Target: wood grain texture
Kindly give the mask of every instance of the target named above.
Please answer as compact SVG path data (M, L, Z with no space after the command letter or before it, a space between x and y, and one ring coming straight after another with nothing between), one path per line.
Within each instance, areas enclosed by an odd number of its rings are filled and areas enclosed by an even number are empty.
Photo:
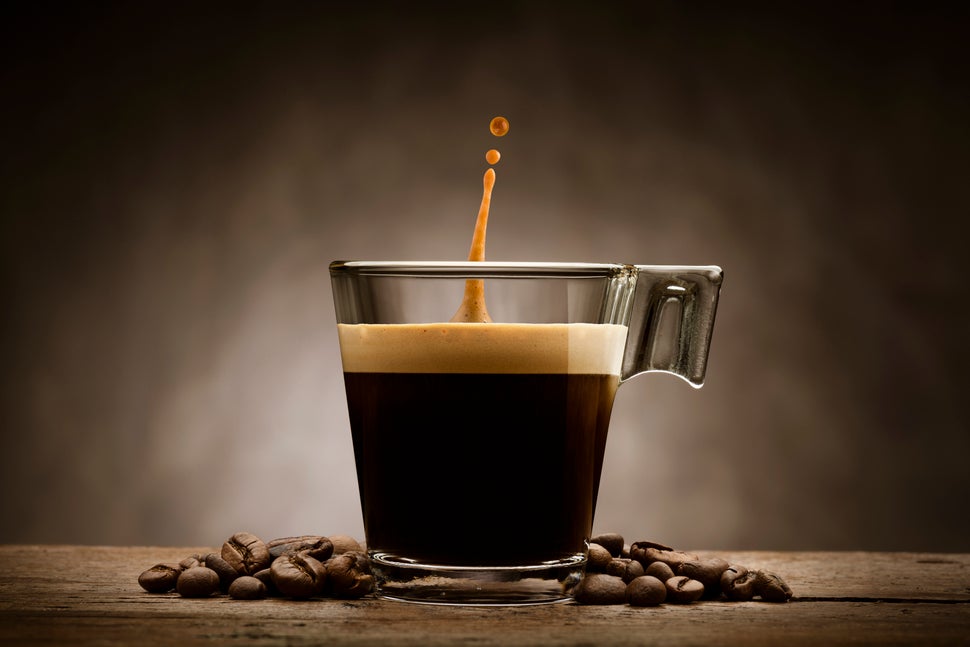
M796 597L787 604L710 602L643 608L625 606L589 607L572 604L495 608L416 605L370 598L355 601L270 599L259 601L235 601L223 596L200 600L145 593L136 582L138 574L155 563L171 561L213 548L148 547L0 546L0 645L386 645L696 645L970 645L970 554L696 552L779 573L793 588Z

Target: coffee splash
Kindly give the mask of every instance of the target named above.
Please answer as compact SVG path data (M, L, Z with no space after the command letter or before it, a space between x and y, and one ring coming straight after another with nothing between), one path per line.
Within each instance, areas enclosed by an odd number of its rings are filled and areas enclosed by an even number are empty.
M492 319L487 311L484 293L484 281L480 279L468 279L466 283L462 303L450 322L479 323L491 323ZM494 169L490 168L485 171L483 179L483 194L468 258L469 261L485 261L485 244L487 223L492 192L496 178ZM507 119L499 116L492 119L489 126L490 132L497 137L503 137L509 131L509 123ZM486 154L486 161L492 165L497 163L501 156L498 150L490 149Z

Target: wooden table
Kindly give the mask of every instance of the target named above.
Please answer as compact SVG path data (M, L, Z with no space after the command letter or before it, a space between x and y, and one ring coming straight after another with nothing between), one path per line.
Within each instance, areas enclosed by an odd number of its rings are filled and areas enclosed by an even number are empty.
M294 601L278 599L244 602L222 596L203 600L179 598L176 594L148 595L135 581L140 572L158 562L169 562L214 548L38 546L0 546L0 645L385 645L681 645L970 645L970 554L773 552L695 553L721 556L732 562L775 571L789 583L796 597L788 604L708 602L647 608L620 606L595 607L566 604L498 608L427 606L375 599Z

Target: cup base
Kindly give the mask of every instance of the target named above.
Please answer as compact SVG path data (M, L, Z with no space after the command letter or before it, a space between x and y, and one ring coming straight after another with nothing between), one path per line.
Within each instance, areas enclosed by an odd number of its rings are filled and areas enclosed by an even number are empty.
M379 597L391 600L438 605L511 606L560 603L571 600L570 591L581 579L585 567L586 555L580 554L561 560L526 566L463 567L419 564L386 553L371 552L371 566L376 579Z

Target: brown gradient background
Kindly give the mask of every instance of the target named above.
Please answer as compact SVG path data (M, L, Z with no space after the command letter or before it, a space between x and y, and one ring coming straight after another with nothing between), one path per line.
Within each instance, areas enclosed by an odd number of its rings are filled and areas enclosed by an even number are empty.
M765 5L558 3L197 3L153 3L5 4L2 26L2 161L0 253L2 397L0 542L214 545L243 528L267 537L308 532L362 534L327 265L334 258L459 259L467 253L489 146L502 150L488 242L488 258L722 265L726 273L706 386L698 391L667 375L640 376L618 394L596 527L688 548L970 550L968 383L968 113L964 16L936 7L869 2L800 10ZM495 141L486 125L496 113L510 117L511 134Z

